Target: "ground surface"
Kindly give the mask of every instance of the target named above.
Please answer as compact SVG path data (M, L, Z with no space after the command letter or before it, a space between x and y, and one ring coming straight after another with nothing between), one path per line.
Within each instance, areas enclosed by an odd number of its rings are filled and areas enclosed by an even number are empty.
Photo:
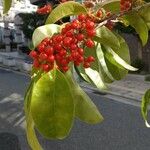
M62 141L50 141L44 140L40 138L42 144L45 150L150 150L150 129L145 128L144 122L141 117L140 108L138 107L122 103L111 99L99 94L95 94L93 91L85 89L98 107L103 115L105 119L102 124L92 126L76 120L69 137ZM20 150L20 145L22 150L30 150L28 146L27 146L24 127L23 99L24 92L29 81L29 78L26 76L3 70L0 69L0 150ZM19 145L17 144L19 139Z

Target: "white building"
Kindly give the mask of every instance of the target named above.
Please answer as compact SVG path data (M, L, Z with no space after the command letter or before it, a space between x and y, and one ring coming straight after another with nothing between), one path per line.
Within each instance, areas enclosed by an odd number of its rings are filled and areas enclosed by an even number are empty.
M24 35L20 29L20 24L22 23L21 18L16 14L23 13L29 13L33 11L36 11L37 7L37 6L30 4L30 0L21 0L20 2L15 0L12 0L12 6L7 15L3 15L3 0L0 0L0 51L7 51L7 52L12 51L11 47L11 43L15 43L17 44L17 48L15 50L19 49L19 45L20 47L25 41Z

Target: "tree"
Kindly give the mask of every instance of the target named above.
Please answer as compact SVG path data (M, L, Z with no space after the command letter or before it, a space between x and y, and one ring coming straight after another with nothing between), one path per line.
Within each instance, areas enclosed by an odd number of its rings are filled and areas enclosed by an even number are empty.
M114 24L117 22L132 26L137 33L141 41L143 46L147 43L148 37L148 32L150 28L150 4L140 0L110 0L112 1L98 2L96 1L91 4L87 3L83 5L72 1L63 3L57 6L48 16L44 26L37 27L34 32L32 37L34 49L30 53L30 55L33 59L33 66L30 84L25 95L25 110L27 125L27 139L32 149L41 150L42 148L38 141L35 132L35 128L45 137L49 139L62 139L69 135L75 117L87 123L94 124L99 123L104 119L95 105L85 92L80 87L73 77L73 71L75 70L82 79L90 84L94 85L101 90L106 90L107 87L105 83L111 83L117 80L121 80L128 72L128 70L133 71L137 71L137 68L132 67L130 64L129 48L124 39L117 32L113 31ZM150 88L143 97L142 104L142 114L146 124L148 127L147 118L147 108L150 101ZM67 16L72 16L72 15L76 16L75 20L68 23L63 23L60 25L54 23ZM48 11L44 9L44 13Z

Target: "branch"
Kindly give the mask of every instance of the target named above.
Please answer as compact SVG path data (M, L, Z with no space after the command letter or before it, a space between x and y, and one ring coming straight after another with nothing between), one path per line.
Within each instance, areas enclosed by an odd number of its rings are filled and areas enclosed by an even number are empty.
M146 3L140 6L134 8L128 11L121 12L114 14L113 14L109 17L107 17L103 19L98 22L99 23L97 27L96 28L96 29L103 25L104 24L106 24L106 22L111 20L115 20L120 17L124 15L128 14L134 11L138 11L143 8L149 6L150 6L150 2L149 2L147 3Z

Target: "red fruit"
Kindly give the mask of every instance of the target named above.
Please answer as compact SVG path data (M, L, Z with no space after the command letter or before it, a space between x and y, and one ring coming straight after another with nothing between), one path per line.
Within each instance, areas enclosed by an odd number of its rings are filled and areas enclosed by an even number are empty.
M87 56L86 62L91 62L95 61L95 58L93 56L89 56L88 58Z
M109 17L111 16L111 12L109 10L107 13L106 11L106 16Z
M44 15L50 13L52 9L51 5L49 4L47 5L46 5L42 7L37 9L37 13L40 14Z
M57 42L61 42L63 40L63 36L62 35L58 35L56 38Z
M42 67L43 71L47 72L50 71L50 68L48 64L43 64Z
M84 62L83 67L85 68L89 68L90 67L90 63L86 62Z
M62 66L64 66L68 65L68 61L66 59L62 59L60 62Z
M78 48L77 51L80 55L83 55L84 54L84 50L82 48Z
M44 53L42 53L39 55L39 59L42 61L43 61L47 60L48 56Z
M94 29L95 25L95 23L91 21L88 20L86 23L86 28L89 29Z
M66 72L69 70L69 67L67 66L63 66L62 69L65 73Z
M82 14L81 13L78 17L78 20L81 21L85 21L86 17L86 15Z
M52 55L48 57L47 60L48 62L53 63L55 59L56 58Z
M70 47L71 50L75 50L77 47L77 45L75 44L71 44Z
M84 61L84 60L83 56L78 56L77 61L80 63Z
M39 68L40 66L40 64L38 60L36 58L33 62L33 66L36 68Z
M72 32L71 30L67 32L66 35L66 36L70 37L73 37L73 30Z
M84 35L80 33L78 34L77 34L76 38L78 41L82 41L84 39Z
M32 50L29 54L30 57L33 58L37 58L37 56L38 56L36 51Z
M94 29L92 30L87 30L87 33L88 37L94 37L96 35L96 31Z
M46 54L49 55L53 54L54 50L53 47L47 47L45 51Z
M62 34L66 34L67 31L66 28L63 28L61 31Z
M74 20L71 24L71 28L73 29L77 29L81 26L80 25L78 20Z
M76 61L74 63L75 66L79 66L80 64L80 62Z
M39 52L43 52L45 49L45 45L41 43L42 44L39 44L37 48Z
M70 62L73 60L72 56L71 55L67 57L67 61Z
M62 57L66 56L67 53L65 49L62 49L61 51L60 49L59 56Z
M70 46L72 39L71 37L65 37L63 41L64 46L68 47L69 46Z
M93 48L95 44L93 40L89 39L87 39L87 41L85 43L86 46L90 48Z
M49 38L45 38L42 42L42 45L43 43L46 47L49 43L50 39Z
M72 29L71 25L69 24L71 23L69 23L65 25L65 29L68 31Z
M62 49L62 45L60 44L55 44L53 48L55 49L53 50L60 51Z

